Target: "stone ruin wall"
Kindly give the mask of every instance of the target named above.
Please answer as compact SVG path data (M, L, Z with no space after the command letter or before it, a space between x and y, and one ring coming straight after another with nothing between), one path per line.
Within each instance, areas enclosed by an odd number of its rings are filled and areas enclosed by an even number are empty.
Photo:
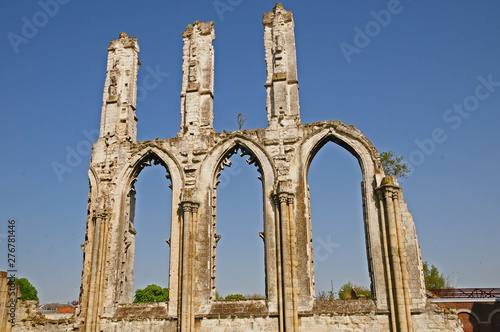
M19 303L19 311L25 312L13 330L22 331L336 331L462 331L461 324L456 315L448 314L426 301L421 258L414 223L395 178L385 177L378 152L368 139L352 125L347 126L338 121L326 121L310 124L301 124L299 101L293 15L279 4L263 18L266 68L267 116L269 124L268 128L216 133L213 128L214 52L212 42L215 38L213 22L195 22L183 32L183 78L181 96L181 128L175 138L137 142L136 97L139 47L137 40L122 32L119 39L110 42L99 138L93 147L89 172L90 186L87 227L83 246L84 260L79 308L71 320L52 321L40 316L30 303ZM364 220L369 270L373 300L319 302L315 300L314 269L307 172L311 161L324 144L331 141L344 147L358 159L363 174L362 189ZM221 169L230 165L229 159L235 152L246 156L259 172L263 191L266 300L215 301L217 232L217 184ZM169 282L170 298L168 303L132 304L135 242L134 214L135 194L134 184L140 171L152 163L163 165L172 184L172 202Z

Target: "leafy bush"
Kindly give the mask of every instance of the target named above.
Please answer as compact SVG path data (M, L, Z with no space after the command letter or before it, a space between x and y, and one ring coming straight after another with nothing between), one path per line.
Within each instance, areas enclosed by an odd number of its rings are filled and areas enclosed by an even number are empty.
M368 289L362 286L358 286L354 285L350 282L348 282L341 286L341 287L338 293L340 301L341 300L357 299L362 298L371 299L371 291ZM352 288L356 288L355 292Z
M167 302L169 299L169 288L162 288L154 284L152 284L143 289L136 290L133 302L136 303L162 302Z

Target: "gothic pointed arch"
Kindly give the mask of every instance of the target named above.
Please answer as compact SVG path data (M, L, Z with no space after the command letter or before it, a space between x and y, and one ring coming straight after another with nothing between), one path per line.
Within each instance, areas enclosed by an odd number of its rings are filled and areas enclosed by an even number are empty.
M121 184L122 180L126 183L133 183L134 179L139 175L143 168L151 165L151 163L156 164L161 164L167 171L173 183L175 182L182 183L184 179L183 174L180 169L181 167L176 159L171 152L159 146L154 145L144 144L144 146L139 145L132 153L131 156L126 165L118 175L118 180Z
M380 239L380 230L378 219L378 207L373 193L379 182L384 175L379 159L378 153L369 140L358 130L351 126L346 126L338 121L309 124L310 131L306 134L301 149L301 159L303 163L303 170L302 177L305 181L304 188L308 188L307 183L307 177L311 161L319 150L328 142L332 142L344 148L356 158L360 166L363 180L361 184L362 194L364 223L368 262L368 268L371 281L371 286L374 299L384 307L386 302L385 281L383 277L382 245ZM305 206L309 238L312 237L311 228L310 211L308 194L305 194ZM310 270L313 275L313 256L312 247L309 247ZM313 280L311 280L311 294L314 294Z
M172 249L170 251L169 286L171 294L169 301L175 307L177 301L178 277L176 272L179 260L179 252L178 247L180 227L178 212L178 207L180 203L180 194L183 181L183 175L177 162L170 152L157 145L146 142L135 147L131 152L130 157L118 173L115 181L121 185L117 188L115 201L120 203L114 205L114 212L119 216L114 239L109 240L115 243L121 258L121 264L116 267L119 272L116 277L118 281L114 291L115 302L124 303L131 303L133 295L133 277L135 242L136 231L133 224L135 204L135 190L134 185L140 172L147 166L156 165L162 165L166 171L166 176L171 182L172 195L170 223L170 244Z
M375 177L380 178L384 176L384 172L380 160L379 154L373 145L361 132L351 125L347 126L337 121L333 121L314 124L309 125L312 129L304 139L302 151L302 159L307 170L311 162L316 154L327 142L331 141L343 147L355 157L359 162L364 179Z
M272 160L262 145L241 134L237 134L223 140L212 149L201 167L201 172L204 176L202 184L210 194L208 198L206 213L211 216L210 233L210 237L212 252L210 258L211 263L210 280L210 300L215 300L215 281L216 274L215 257L216 247L218 239L216 232L217 187L219 183L219 177L221 170L230 165L229 158L236 153L240 153L241 156L246 157L247 163L256 167L259 174L259 178L262 182L264 229L262 236L264 240L266 288L266 295L269 308L274 309L277 305L277 293L275 261L276 253L276 245L274 236L275 228L275 224L271 193L275 184L275 169Z

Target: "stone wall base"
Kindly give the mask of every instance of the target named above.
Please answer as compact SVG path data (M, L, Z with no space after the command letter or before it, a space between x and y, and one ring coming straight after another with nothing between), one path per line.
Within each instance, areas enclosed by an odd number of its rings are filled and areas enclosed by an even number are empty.
M390 332L389 313L372 312L364 313L337 313L303 314L299 315L299 322L298 331L305 332L338 331L348 332L352 331L381 332ZM256 331L278 331L278 316L225 316L217 317L209 316L196 318L196 331L203 332ZM426 311L412 314L414 331L431 332L445 331L450 332L463 332L462 324L457 315L446 312L434 305L429 305ZM18 307L23 314L18 317L17 322L12 331L26 332L37 331L54 332L59 331L79 331L74 319L50 320L39 314L36 314L32 305ZM102 319L100 329L104 332L133 332L140 331L165 332L177 330L177 320L173 318L138 319Z

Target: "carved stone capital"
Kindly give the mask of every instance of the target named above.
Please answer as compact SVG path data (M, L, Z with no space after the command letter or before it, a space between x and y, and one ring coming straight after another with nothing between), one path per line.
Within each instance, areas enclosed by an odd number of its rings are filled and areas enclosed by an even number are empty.
M287 205L289 198L289 197L288 193L280 193L278 196L279 203L286 203Z
M185 201L180 203L181 208L183 212L190 212L197 213L198 211L199 203L190 201Z

